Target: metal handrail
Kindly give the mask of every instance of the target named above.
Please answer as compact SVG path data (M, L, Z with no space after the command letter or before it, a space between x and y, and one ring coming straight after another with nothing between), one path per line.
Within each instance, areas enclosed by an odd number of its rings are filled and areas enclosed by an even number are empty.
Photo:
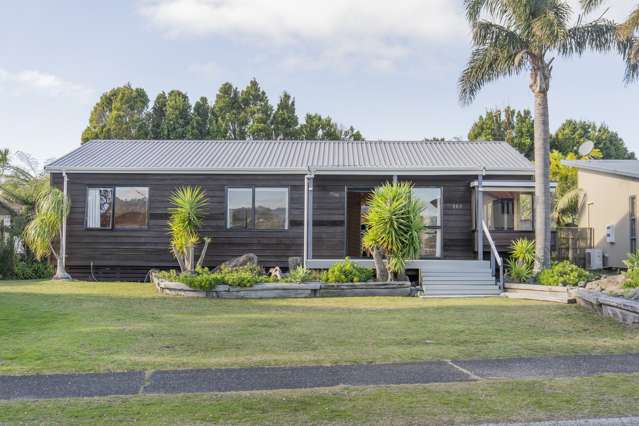
M504 273L503 262L501 257L498 252L488 228L485 222L486 221L482 221L482 229L491 249L491 268L492 274L496 279L496 271L495 262L499 267L499 288L503 291L504 285Z

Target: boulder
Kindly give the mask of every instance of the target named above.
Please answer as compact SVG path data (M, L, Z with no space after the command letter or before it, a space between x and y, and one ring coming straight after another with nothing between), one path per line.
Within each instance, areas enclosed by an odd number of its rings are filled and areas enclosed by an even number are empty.
M600 279L589 282L585 286L586 289L596 291L600 291L611 294L618 294L623 293L623 287L626 279L624 275L619 274L617 275L613 275L605 276Z
M214 270L214 272L219 272L222 268L229 269L233 269L250 266L258 266L258 259L256 255L252 253L248 253L241 256L228 260L217 266Z

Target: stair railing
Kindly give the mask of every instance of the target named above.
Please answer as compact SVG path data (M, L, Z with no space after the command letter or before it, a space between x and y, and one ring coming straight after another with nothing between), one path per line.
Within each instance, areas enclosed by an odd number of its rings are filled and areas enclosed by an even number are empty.
M482 221L482 228L484 235L489 243L491 251L491 269L492 275L497 282L496 271L496 266L500 267L499 268L499 276L498 285L501 291L504 289L504 274L503 261L497 250L491 235L485 221ZM483 249L483 247L479 249Z

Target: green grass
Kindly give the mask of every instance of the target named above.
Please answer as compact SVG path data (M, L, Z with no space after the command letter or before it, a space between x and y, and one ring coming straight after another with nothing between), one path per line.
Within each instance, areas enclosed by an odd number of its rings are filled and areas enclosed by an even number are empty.
M494 298L424 300L417 298L354 298L242 300L191 299L158 295L152 285L135 283L104 283L35 281L19 282L0 282L0 374L24 374L50 372L142 370L185 368L395 362L424 360L633 352L639 348L639 331L600 317L578 306Z
M626 416L639 414L639 374L566 379L500 381L485 381L469 383L375 387L342 387L297 391L280 391L225 394L187 394L168 396L142 396L36 401L0 402L0 423L63 424L236 424L329 424L352 423L377 424L451 424L506 421L524 421Z

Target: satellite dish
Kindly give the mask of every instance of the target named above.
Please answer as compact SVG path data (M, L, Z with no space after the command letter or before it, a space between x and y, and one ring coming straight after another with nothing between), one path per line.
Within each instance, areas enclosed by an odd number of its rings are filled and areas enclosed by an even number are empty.
M594 143L588 140L579 146L578 151L579 155L583 157L584 156L586 156L590 154L594 148Z

